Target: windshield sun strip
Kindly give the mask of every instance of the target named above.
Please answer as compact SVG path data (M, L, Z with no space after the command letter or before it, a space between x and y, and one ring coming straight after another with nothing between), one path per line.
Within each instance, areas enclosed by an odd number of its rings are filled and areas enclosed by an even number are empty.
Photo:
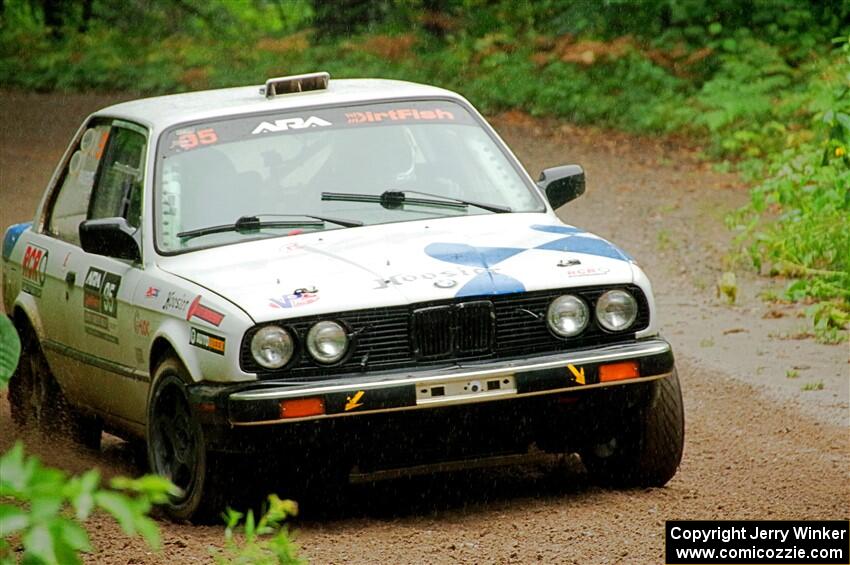
M521 211L528 213L546 213L548 209L538 188L516 157L502 140L489 123L466 100L445 96L417 96L406 98L379 98L371 100L330 104L319 104L270 112L266 110L241 114L232 114L188 121L174 124L163 129L156 136L155 151L150 152L154 157L153 185L150 191L151 208L154 212L150 218L154 249L156 253L162 256L175 256L211 248L240 243L247 240L221 243L217 245L192 247L183 249L168 250L160 247L159 225L156 214L162 209L157 196L163 185L160 176L164 154L163 148L167 136L175 130L211 123L212 120L220 121L278 115L284 112L308 112L320 109L357 108L383 104L421 102L447 102L458 106L465 110L490 139L513 169L539 205L538 209ZM379 222L374 225L399 223L410 220Z

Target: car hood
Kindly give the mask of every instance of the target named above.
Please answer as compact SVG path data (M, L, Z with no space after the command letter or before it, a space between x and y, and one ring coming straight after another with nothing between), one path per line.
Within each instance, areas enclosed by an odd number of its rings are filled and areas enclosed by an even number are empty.
M562 223L548 214L515 213L457 217L340 229L246 242L161 258L159 268L195 283L233 302L258 322L291 317L439 300L601 284L624 284L633 282L631 259L625 252L599 237Z

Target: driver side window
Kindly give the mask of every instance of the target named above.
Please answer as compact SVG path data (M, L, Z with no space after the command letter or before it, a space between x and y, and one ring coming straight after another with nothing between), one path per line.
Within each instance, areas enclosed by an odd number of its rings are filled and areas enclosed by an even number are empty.
M140 224L146 137L136 130L117 125L113 127L109 142L94 189L88 211L88 219L98 219L114 217L124 217L130 226L138 228Z

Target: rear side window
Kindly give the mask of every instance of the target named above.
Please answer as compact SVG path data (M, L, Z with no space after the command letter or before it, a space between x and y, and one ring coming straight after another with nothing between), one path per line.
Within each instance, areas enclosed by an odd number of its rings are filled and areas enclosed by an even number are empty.
M88 128L83 135L78 147L72 156L63 173L60 188L53 205L48 224L49 233L65 241L79 245L78 225L86 219L89 202L98 168L108 141L111 127L109 123L101 123Z

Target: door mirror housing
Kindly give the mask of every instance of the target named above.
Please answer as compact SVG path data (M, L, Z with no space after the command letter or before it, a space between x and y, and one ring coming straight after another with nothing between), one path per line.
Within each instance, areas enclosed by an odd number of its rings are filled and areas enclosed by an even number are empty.
M545 169L541 173L537 184L544 192L552 207L556 209L564 204L577 198L585 192L585 173L580 165L565 165Z
M83 221L79 226L79 233L82 249L88 253L137 262L141 261L140 245L137 239L138 230L130 226L125 218L119 217L108 218Z

